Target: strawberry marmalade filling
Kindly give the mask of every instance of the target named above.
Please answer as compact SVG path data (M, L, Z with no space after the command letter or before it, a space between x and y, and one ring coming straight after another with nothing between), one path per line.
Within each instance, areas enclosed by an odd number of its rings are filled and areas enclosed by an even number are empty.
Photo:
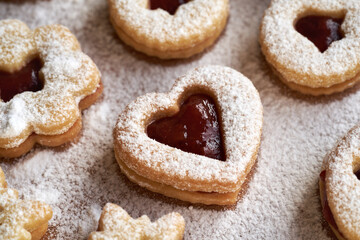
M179 6L186 3L190 1L191 0L150 0L150 9L153 10L160 8L168 12L169 14L174 15Z
M171 117L167 117L153 122L147 128L147 133L149 137L161 143L183 150L183 151L205 156L214 159L225 161L225 157L220 129L216 107L214 101L209 96L200 94L190 96L181 106L180 110L177 114Z
M26 91L30 91L34 92L39 91L43 89L44 83L39 77L39 72L42 67L42 63L39 59L35 59L30 62L24 67L20 70L13 73L3 72L5 71L0 71L0 98L5 102L10 101L14 96L18 94Z
M343 37L340 27L344 19L338 18L333 18L325 16L316 16L310 15L299 19L295 25L295 29L304 36L314 43L317 48L322 52L326 51L333 41L337 41L342 39Z

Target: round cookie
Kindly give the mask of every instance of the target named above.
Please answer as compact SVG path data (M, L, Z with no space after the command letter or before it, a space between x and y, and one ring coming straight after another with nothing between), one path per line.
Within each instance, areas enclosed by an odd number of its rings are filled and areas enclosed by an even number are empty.
M226 24L228 16L229 6L228 0L193 0L180 6L173 15L160 8L153 10L149 9L150 0L108 0L110 15L110 19L119 37L128 45L145 54L165 59L186 58L201 52L206 48L213 44L224 28Z
M340 92L352 86L360 80L360 17L360 2L356 0L301 0L297 1L277 0L273 0L265 13L261 24L259 41L263 52L267 61L281 81L282 81L292 89L300 92L304 94L317 95L331 94L336 92ZM308 27L309 35L303 35L298 27L299 20L303 20L307 17L312 18L311 22L304 26ZM314 41L314 35L319 38L323 37L329 46L326 50L319 48ZM342 36L341 40L334 38L332 42L328 40L337 32ZM326 37L318 34L330 34ZM328 23L322 19L329 18Z
M209 66L198 68L179 78L174 85L169 93L151 93L140 97L128 105L120 116L114 130L114 148L116 158L123 173L132 181L150 190L167 196L194 203L225 205L235 204L240 190L248 174L252 168L256 160L259 147L262 127L262 106L258 92L249 80L238 72L230 68L218 66ZM154 122L174 117L182 111L182 103L196 94L205 94L209 96L215 101L219 115L225 159L220 160L197 154L190 151L183 151L181 147L172 147L149 137L148 132L148 126ZM185 131L183 137L190 138L191 132ZM191 128L191 115L190 122L181 128ZM170 132L176 132L178 127L170 128ZM205 109L200 106L201 112Z
M0 145L0 157L17 157L29 151L36 143L47 146L57 146L74 139L81 130L81 110L90 106L101 95L102 87L99 70L90 58L82 52L79 43L73 34L66 28L60 25L49 25L31 30L22 22L18 20L1 20L0 25L0 95L1 87L5 89L0 97ZM36 80L42 83L41 88L34 90L23 89L19 82L23 77L23 69L29 68L31 64L37 65L37 70L31 69L27 72L30 82ZM5 96L10 90L15 92L10 96Z
M342 240L343 239L351 240L360 239L360 180L358 179L360 176L360 126L356 126L344 137L326 158L323 165L323 170L320 176L320 195L322 200L322 204L324 217L337 237Z

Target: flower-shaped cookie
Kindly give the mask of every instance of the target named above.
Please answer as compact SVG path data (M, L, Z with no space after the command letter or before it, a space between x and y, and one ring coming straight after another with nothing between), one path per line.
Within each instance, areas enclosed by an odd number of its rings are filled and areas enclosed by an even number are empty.
M110 19L119 37L127 44L139 51L149 55L165 59L178 58L185 58L201 52L207 47L213 44L220 34L226 25L228 14L228 0L192 0L185 4L181 5L173 15L162 9L150 10L148 7L151 1L147 0L108 0L110 12Z
M155 222L151 222L149 218L145 215L137 219L134 219L129 216L127 212L115 204L107 203L104 208L101 216L99 222L98 232L94 232L89 236L89 240L111 240L115 239L140 240L144 239L151 240L161 240L165 239L170 240L179 240L183 238L185 226L185 222L183 218L179 213L173 212L162 217Z
M325 219L329 224L333 231L339 239L344 239L351 240L360 239L360 154L360 126L358 126L349 131L349 132L338 144L325 159L323 165L322 172L320 176L320 195L322 200L323 214Z
M40 240L42 236L46 233L48 226L48 222L52 216L52 212L51 207L46 204L37 201L23 200L18 199L18 193L16 190L7 188L2 169L0 167L0 235L1 239L6 239L13 240L11 239L24 240Z
M240 73L230 68L219 66L209 66L198 68L179 78L169 93L152 93L140 97L128 105L120 116L114 130L114 145L115 155L121 169L130 180L152 191L161 193L167 196L194 203L226 205L236 203L240 189L256 160L260 142L262 126L262 104L258 93L251 81ZM199 96L206 95L215 102L215 109L211 108L207 98L201 99L194 109L186 106L185 114L190 113L185 120L186 124L182 126L168 127L160 127L160 136L162 128L175 135L175 139L184 138L179 147L156 140L149 135L149 127L153 122L162 121L174 117L183 112L183 106L193 97ZM219 158L199 153L195 151L181 150L183 145L187 149L198 144L205 152L223 146L225 158L221 158L221 149ZM218 112L221 142L214 132L218 131L217 121L208 121L213 112ZM193 129L196 136L198 128L205 129L200 134L200 140L186 141L194 134L187 129Z
M42 66L38 74L43 83L43 88L37 92L26 91L15 95L7 102L0 100L0 157L14 157L22 155L31 149L35 143L48 146L58 146L75 138L81 129L81 110L90 106L101 95L102 87L99 70L90 58L81 51L79 43L73 34L66 28L60 25L51 25L37 28L32 31L23 22L16 20L1 20L0 25L0 71L10 74L16 73L34 59L38 59Z
M302 93L314 95L331 94L335 92L340 92L354 85L360 78L360 1L356 0L300 0L296 1L280 0L273 0L270 6L266 11L262 21L260 33L260 44L267 61L281 80L291 88Z

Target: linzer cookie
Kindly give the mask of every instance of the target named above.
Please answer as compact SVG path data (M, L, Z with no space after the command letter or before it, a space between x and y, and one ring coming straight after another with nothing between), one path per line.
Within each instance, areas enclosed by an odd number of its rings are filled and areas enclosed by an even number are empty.
M325 158L319 182L323 216L339 240L351 240L360 239L360 165L360 126L358 126L349 131L349 132L338 144L330 154Z
M343 91L358 82L360 78L360 18L360 2L356 0L301 0L297 1L273 0L266 11L262 21L260 32L260 45L267 61L281 81L291 88L304 94L316 95L325 95Z
M114 130L114 146L116 158L123 173L132 181L150 190L167 196L194 203L225 205L235 204L242 185L255 162L259 146L262 127L262 106L258 92L249 80L238 72L230 68L218 66L208 66L195 69L177 80L169 93L150 93L137 99L128 105L120 116Z
M114 204L109 203L105 205L99 221L98 232L94 232L89 236L88 240L127 239L131 239L138 240L136 239L158 240L162 239L173 240L181 240L183 237L185 226L185 222L182 216L178 213L174 212L166 215L154 222L151 222L149 218L145 215L137 219L134 219L129 216L127 212L120 207Z
M74 139L81 130L81 110L90 106L100 96L102 89L99 70L90 58L81 51L79 43L73 34L66 28L60 25L50 25L30 30L23 22L16 20L1 20L0 26L0 157L17 157L29 151L36 143L47 146L57 146Z
M228 16L229 6L228 0L158 0L108 0L110 13L110 19L119 37L128 45L145 54L165 59L186 58L201 52L206 48L214 43L224 28L226 24Z
M7 186L2 169L0 167L0 233L1 239L6 239L13 240L11 239L32 240L40 240L42 236L46 233L48 226L48 222L52 217L52 208L46 204L36 201L22 200L18 199L18 193L16 190L5 187Z

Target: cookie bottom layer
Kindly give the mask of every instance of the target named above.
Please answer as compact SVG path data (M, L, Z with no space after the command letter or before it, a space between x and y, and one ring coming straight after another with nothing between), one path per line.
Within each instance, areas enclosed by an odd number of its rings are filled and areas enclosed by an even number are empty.
M319 185L320 197L321 201L322 209L324 208L323 203L324 195L323 195L325 191L324 192L324 187L325 187L321 180L319 180ZM337 229L335 229L332 225L328 223L328 224L335 235L339 240L346 240L340 233Z
M139 175L135 172L126 166L126 164L119 158L115 151L115 156L122 172L127 176L129 180L151 191L165 195L165 196L193 203L199 203L207 205L232 205L237 202L240 189L235 192L223 193L194 192L183 190L177 189L171 186L156 182L143 177Z
M80 132L82 127L82 121L80 117L73 125L69 130L62 134L56 135L39 135L34 133L27 138L23 143L16 147L12 148L0 148L0 157L11 158L18 157L26 153L31 150L36 143L44 146L48 146L52 147L59 146L65 143L70 142L76 138ZM80 111L85 109L89 107L98 99L101 94L103 90L103 86L101 82L100 82L99 86L94 93L86 97L79 102L79 107Z
M127 33L122 30L122 28L116 25L115 21L110 17L111 22L118 35L123 42L132 47L138 51L146 54L150 56L154 56L163 59L174 59L187 58L192 56L201 52L206 48L212 45L220 35L223 30L225 26L227 21L227 17L223 18L221 22L215 30L212 36L199 43L196 44L190 47L186 46L181 47L177 50L170 50L172 49L165 50L161 50L147 46L137 41L130 37Z
M31 232L32 240L39 240L44 236L47 231L48 227L48 223L45 223L35 230Z
M306 95L320 96L321 95L329 95L335 93L341 92L347 89L352 87L357 83L359 82L360 78L360 73L358 74L353 78L347 80L341 83L335 84L327 88L325 87L314 88L294 83L287 80L282 76L280 72L277 71L274 67L270 65L273 71L281 81L291 89L299 92Z

